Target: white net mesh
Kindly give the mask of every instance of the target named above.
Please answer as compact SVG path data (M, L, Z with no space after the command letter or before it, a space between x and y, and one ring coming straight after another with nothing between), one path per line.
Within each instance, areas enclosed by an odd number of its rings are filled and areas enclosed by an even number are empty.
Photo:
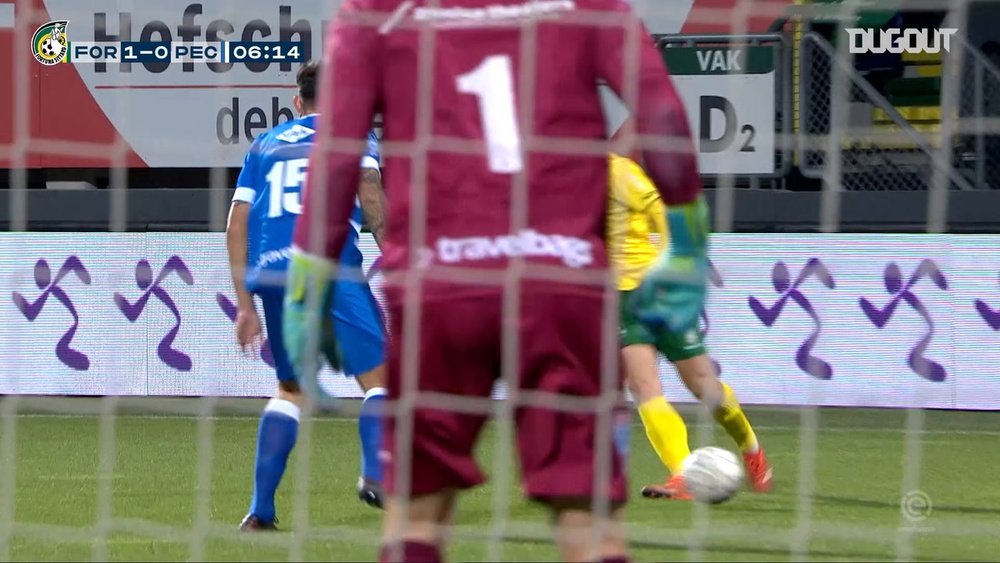
M916 2L906 10L939 15L906 27L957 28L949 53L894 59L888 80L859 63L842 28L899 28L891 17L866 19L873 6L863 2L634 0L653 34L671 34L660 44L686 104L721 96L760 144L761 122L774 131L773 146L756 151L751 171L739 167L752 145L738 126L735 146L699 158L711 189L715 236L712 259L721 274L708 309L708 344L775 464L775 491L765 496L744 492L721 507L633 498L625 514L635 559L992 559L1000 552L996 529L1000 492L990 478L996 463L1000 388L990 370L1000 361L997 235L945 235L968 214L977 228L996 231L988 191L1000 184L997 40L975 22L999 16L1000 1ZM273 392L273 373L262 355L246 358L230 348L232 302L222 234L235 169L253 136L283 117L295 68L152 70L136 65L42 67L28 57L33 31L48 21L67 18L70 41L134 40L231 37L298 39L320 46L323 23L340 2L161 2L155 7L126 0L107 0L88 7L62 0L21 0L0 5L0 46L8 46L0 71L11 87L1 90L9 233L0 234L0 393L0 560L371 560L381 536L381 515L356 501L358 392L353 383L327 371L322 378L335 411L306 406L278 505L285 533L246 535L236 529L252 490L253 448L262 400ZM464 497L451 534L450 558L460 560L556 559L545 513L520 497L514 444L514 409L527 405L599 413L597 460L606 460L615 421L618 313L611 298L604 312L603 394L594 401L518 390L520 279L551 275L515 259L503 276L464 270L454 278L504 286L500 401L415 392L420 307L408 301L402 333L404 399L390 409L404 445L417 405L493 416L478 449L491 484ZM416 144L383 148L383 153L415 156L411 241L425 241L427 148L472 151L462 140L436 138L432 134L432 60L422 57ZM603 152L606 146L537 137L531 129L537 39L529 26L521 39L519 126L525 146L584 153ZM180 189L161 200L131 188L170 177L176 167L209 169L207 198ZM629 467L632 490L665 476L634 416ZM157 232L157 208L201 202L204 233ZM730 445L705 408L681 408L691 427L691 446ZM688 112L702 145L729 136L716 115L700 106ZM525 175L516 175L511 196L511 233L525 227L530 198ZM790 291L788 275L818 256L832 270L838 286L825 289L803 273ZM694 404L670 367L661 361L660 376L668 399ZM846 224L885 231L920 222L924 235L838 234ZM33 231L74 231L95 200L104 207L102 233ZM813 233L772 236L745 232L776 216L792 217L778 228ZM51 189L63 177L100 185L101 197ZM768 324L747 305L759 298L775 309L801 307ZM160 298L141 284L140 261L162 278ZM695 70L672 66L669 49L689 50ZM378 249L366 233L364 273L371 275ZM145 297L135 322L113 296L119 292L130 307ZM927 260L948 280L936 294ZM46 113L78 119L60 131ZM421 35L421 53L433 52L434 32ZM611 101L608 120L617 127L623 111ZM775 82L773 96L761 96L760 80ZM402 447L394 462L406 468L412 455ZM598 483L611 471L606 462L597 466ZM774 57L759 67L750 51ZM609 504L595 501L595 513L608 514ZM833 377L814 376L829 362ZM855 199L888 191L889 199ZM157 172L139 171L135 158Z

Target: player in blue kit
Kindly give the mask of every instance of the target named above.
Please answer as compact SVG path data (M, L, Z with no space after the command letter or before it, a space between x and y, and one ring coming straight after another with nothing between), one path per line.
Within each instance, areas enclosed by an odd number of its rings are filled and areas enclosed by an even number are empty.
M318 65L312 61L302 66L297 74L298 94L292 99L299 118L277 126L256 139L245 158L231 206L227 230L227 244L230 266L238 302L236 337L242 350L253 349L260 343L261 325L252 296L259 296L278 378L278 393L267 404L260 420L257 445L254 493L250 509L240 526L242 530L275 530L275 494L297 436L303 396L283 344L282 317L286 273L296 217L302 212L301 193L307 173L308 158L315 136L315 103ZM358 485L359 498L370 505L382 508L381 467L377 457L381 439L380 404L385 399L384 326L378 306L361 271L362 255L357 246L362 218L368 223L379 245L384 227L384 202L379 171L378 141L373 132L369 134L368 149L361 162L362 172L348 241L339 259L343 274L336 284L331 317L340 350L339 358L327 353L332 366L342 360L344 373L355 377L365 394L358 425L362 452L362 473Z

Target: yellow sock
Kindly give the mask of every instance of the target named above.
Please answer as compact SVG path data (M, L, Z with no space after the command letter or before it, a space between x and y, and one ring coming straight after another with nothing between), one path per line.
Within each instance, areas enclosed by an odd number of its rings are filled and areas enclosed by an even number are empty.
M722 383L724 394L722 403L715 411L714 416L716 420L735 441L742 452L752 452L757 450L757 439L748 419L742 409L731 387L727 383Z
M681 469L682 462L690 453L687 438L687 430L684 421L673 407L664 397L660 396L639 405L638 411L646 431L647 437L653 448L662 462L672 474L677 474Z

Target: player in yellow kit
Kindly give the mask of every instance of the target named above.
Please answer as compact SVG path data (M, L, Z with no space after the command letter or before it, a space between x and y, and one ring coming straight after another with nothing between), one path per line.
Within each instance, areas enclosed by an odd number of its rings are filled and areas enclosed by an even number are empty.
M657 351L673 362L685 386L697 397L710 406L717 421L736 442L743 454L750 484L754 490L763 492L771 489L771 470L749 422L730 387L719 380L705 349L700 331L694 329L682 334L674 334L650 327L640 322L634 313L635 290L639 285L645 272L668 245L666 210L655 187L640 166L631 159L613 154L609 158L609 196L607 237L609 258L619 277L622 360L629 388L636 402L648 439L670 474L666 483L644 486L641 493L648 498L689 499L680 472L682 462L690 453L685 422L664 397L657 370Z

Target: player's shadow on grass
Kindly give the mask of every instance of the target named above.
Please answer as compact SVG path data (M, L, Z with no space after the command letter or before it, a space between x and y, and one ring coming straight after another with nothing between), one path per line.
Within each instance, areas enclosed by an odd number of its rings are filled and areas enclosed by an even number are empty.
M746 544L714 545L710 543L703 547L704 551L717 554L746 555L758 555L762 558L778 556L788 558L790 551L788 547L780 547L771 548ZM868 557L873 559L879 557L872 551L864 551L865 546L854 546L856 551L847 552L810 548L806 551L808 556L830 558L836 560L841 560L849 558L864 558ZM629 548L638 548L653 549L662 548L663 544L652 542L645 542L641 540L629 540ZM687 549L688 545L684 543L673 544L673 548Z
M738 512L750 514L766 512L771 513L793 513L795 510L792 503L772 505L762 505L758 503L748 504L744 504L737 502L732 502L727 506L723 506L719 509L730 512Z
M743 555L758 555L763 558L769 556L778 556L789 557L789 547L777 547L773 548L744 544L717 545L709 544L703 546L703 550L709 553ZM858 558L880 558L884 556L875 552L864 551L865 546L855 546L855 551L836 551L811 548L807 551L808 555L815 557L824 557L833 559ZM642 549L659 550L666 549L687 550L689 545L685 542L659 541L651 541L639 539L629 539L629 549ZM524 537L513 534L508 534L503 538L507 541L515 541L521 543L544 545L551 544L550 540L531 537Z
M827 495L813 495L814 500L826 503L847 506L874 508L881 508L899 510L899 502L893 502ZM939 512L965 514L995 514L1000 515L1000 508L945 505L933 503L932 508L933 512Z

